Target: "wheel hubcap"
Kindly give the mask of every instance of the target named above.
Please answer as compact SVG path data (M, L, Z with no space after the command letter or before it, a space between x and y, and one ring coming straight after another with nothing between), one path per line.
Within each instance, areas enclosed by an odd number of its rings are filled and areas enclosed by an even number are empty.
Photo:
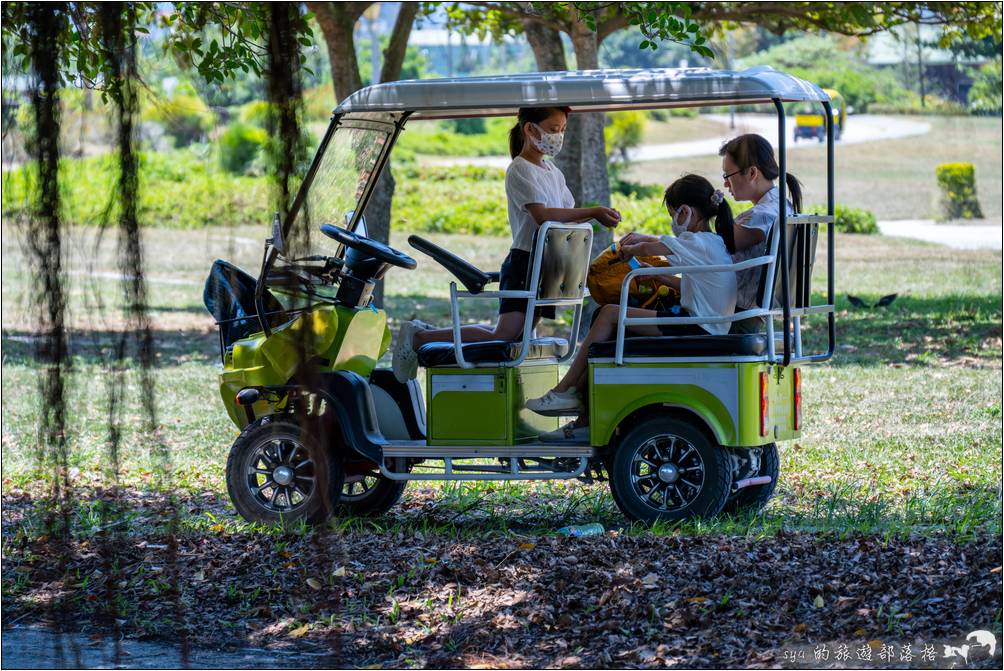
M296 510L306 503L314 492L316 475L315 466L306 449L299 441L283 438L264 441L251 450L246 463L246 483L251 496L261 506L269 511L286 514Z
M703 489L705 477L705 466L698 450L683 437L666 434L652 437L636 449L631 462L631 481L634 492L645 505L661 512L677 511L688 507L695 501Z

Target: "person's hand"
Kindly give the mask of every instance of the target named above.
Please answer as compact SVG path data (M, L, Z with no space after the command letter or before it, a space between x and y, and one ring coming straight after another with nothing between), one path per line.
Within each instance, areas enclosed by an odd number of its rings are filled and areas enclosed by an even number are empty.
M640 242L644 242L656 240L657 237L641 233L636 231L633 231L622 237L618 244L622 245L627 244L636 244Z
M621 222L621 216L619 212L613 208L601 207L597 207L592 209L592 217L596 219L598 222L607 227L612 228L616 227Z
M630 243L626 243L622 240L618 246L618 251L620 258L626 260L632 257L649 255L645 251L649 241L639 241Z

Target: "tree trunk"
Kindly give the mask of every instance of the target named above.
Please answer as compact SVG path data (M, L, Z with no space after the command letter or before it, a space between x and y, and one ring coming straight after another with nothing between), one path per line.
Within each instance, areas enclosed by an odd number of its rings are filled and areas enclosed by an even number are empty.
M533 50L538 69L542 71L566 71L568 67L564 48L559 31L530 19L523 19L523 25L525 34ZM566 183L577 205L583 203L582 180L581 140L582 134L582 116L574 113L569 117L562 151L553 160L565 177Z
M605 120L602 113L586 113L579 115L582 126L581 139L578 143L581 149L582 205L610 206L610 192L605 143L603 132ZM576 58L576 65L579 70L599 69L597 35L579 20L571 25L571 36ZM602 228L594 234L593 246L594 254L609 246L612 236L609 229Z
M315 16L324 36L331 68L335 98L338 103L362 87L362 83L354 43L353 31L355 24L371 2L308 2L307 6Z

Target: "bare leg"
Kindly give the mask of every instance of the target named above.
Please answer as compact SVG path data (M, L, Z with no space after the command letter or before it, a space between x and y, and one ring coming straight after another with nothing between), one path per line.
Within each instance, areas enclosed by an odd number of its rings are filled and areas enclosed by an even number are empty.
M484 325L470 325L461 327L461 342L481 342L493 340L515 340L520 337L524 324L525 314L520 312L508 312L499 315L499 320L494 326ZM427 331L419 331L414 334L413 343L416 350L421 346L430 342L452 342L454 338L453 328L441 328Z
M573 388L585 388L589 346L594 342L609 340L615 335L619 309L619 305L609 304L601 307L599 314L590 330L580 346L571 366L555 388L555 391L565 392ZM630 328L631 334L656 336L661 334L657 326L644 325ZM658 314L652 310L637 308L628 308L627 317L654 317Z

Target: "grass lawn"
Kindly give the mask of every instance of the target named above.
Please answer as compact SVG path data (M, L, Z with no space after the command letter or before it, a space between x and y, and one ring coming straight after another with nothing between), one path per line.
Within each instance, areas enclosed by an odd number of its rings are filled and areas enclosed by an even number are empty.
M223 256L255 272L265 227L193 231L145 230L150 312L156 339L156 432L145 431L138 373L122 371L124 396L118 508L113 503L107 451L111 350L122 329L112 235L98 245L96 229L74 229L67 244L72 366L67 394L71 503L65 510L74 535L65 543L49 536L45 477L33 450L40 409L35 390L43 372L32 354L34 292L14 230L3 234L3 617L99 633L106 622L115 622L115 636L154 637L201 646L295 649L327 668L523 667L532 668L679 665L690 667L779 666L793 650L809 651L818 641L883 642L953 641L976 628L1000 632L1001 437L1001 254L961 252L891 238L838 236L838 357L804 371L805 425L801 440L781 445L781 479L775 497L761 513L646 529L626 524L603 483L412 483L390 515L375 519L337 519L319 530L262 528L239 521L228 502L224 481L226 454L237 432L224 413L215 382L219 366L215 331L201 303L202 282L212 259ZM448 316L447 274L421 255L418 271L391 271L386 304L395 320L417 316L441 324ZM503 238L429 234L429 238L487 268L498 266L508 246ZM595 538L556 538L555 528L596 521L615 531ZM896 291L900 298L885 309L853 310L846 301L848 291L869 301ZM490 319L495 306L482 306L470 319ZM406 249L404 232L391 242Z
M1001 254L951 251L941 247L882 237L842 235L838 239L838 356L829 364L806 369L807 427L800 442L782 445L782 478L778 493L763 517L752 520L721 520L692 526L693 531L735 531L737 523L754 531L776 527L849 529L902 533L931 528L966 534L1000 528L1001 352ZM201 285L212 258L225 257L254 272L259 262L261 229L147 230L147 252L153 324L157 340L156 397L163 439L169 447L179 486L193 493L224 497L223 467L235 430L226 420L215 385L218 359L215 331L201 304ZM74 357L70 388L71 453L85 483L98 476L106 437L108 364L113 340L123 324L116 307L115 249L108 238L95 249L95 230L75 229L69 249L71 347ZM28 390L4 399L4 488L27 486L36 477L31 443L38 411L33 389L39 370L32 358L28 308L32 300L16 234L5 234L3 254L4 374L8 389ZM554 527L572 499L581 502L564 516L576 522L598 519L613 527L624 523L603 485L547 484L524 485L414 485L410 498L442 497L447 509L462 491L485 496L485 513L497 526L528 526L543 531ZM440 324L448 320L448 277L442 269L420 255L418 271L391 271L386 304L394 321L415 316ZM498 266L508 243L499 237L429 236L486 269ZM136 420L126 423L125 482L141 488L151 465L149 440ZM873 303L880 295L901 294L889 308L866 311L851 308L844 295L850 292ZM496 307L472 300L469 321L492 320ZM127 417L138 416L136 389L130 385ZM392 242L405 248L403 232ZM807 339L822 336L817 326Z
M727 125L700 115L693 117L671 117L665 121L659 121L649 118L646 121L641 143L643 145L664 144L682 142L709 137L725 137L729 131Z
M985 217L999 223L1002 215L1002 127L1000 119L969 117L924 117L924 121L931 124L931 132L924 135L865 144L838 145L836 155L836 194L838 202L872 211L880 219L931 219L936 217L939 192L935 177L935 165L946 162L972 162L976 166L977 192ZM720 157L704 156L633 164L625 178L645 183L664 184L682 172L698 172L719 185L721 173ZM806 205L825 202L825 147L801 146L790 152L788 170L805 183ZM680 119L681 124L698 120ZM847 123L854 124L852 115ZM705 137L706 133L692 137Z

